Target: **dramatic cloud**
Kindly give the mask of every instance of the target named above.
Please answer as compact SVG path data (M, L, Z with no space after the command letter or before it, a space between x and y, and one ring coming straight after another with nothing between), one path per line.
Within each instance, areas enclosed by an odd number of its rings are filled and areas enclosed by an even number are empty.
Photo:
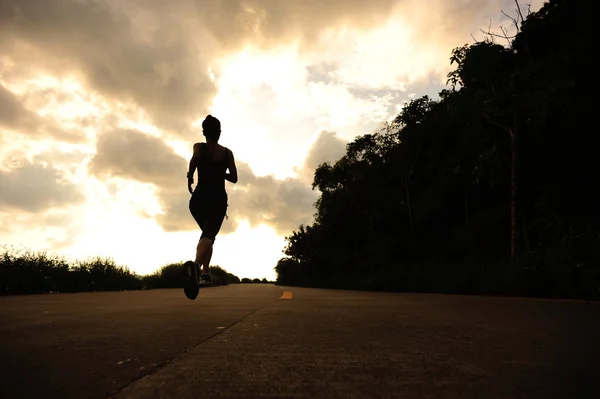
M314 204L318 197L318 192L311 189L314 172L321 163L335 161L345 154L346 141L338 137L334 132L320 131L311 146L303 164L302 168L296 169L297 178L289 178L282 180L275 179L272 175L266 176L256 176L246 164L238 165L239 181L230 195L231 213L235 219L243 219L248 220L251 226L266 224L274 228L278 234L286 235L302 224L306 225L312 222L315 211Z
M230 209L229 214L236 220L248 220L251 227L265 224L275 229L278 234L286 234L297 228L299 224L305 224L311 221L314 210L313 205L317 198L316 193L297 179L293 178L278 180L271 176L255 176L247 165L242 163L238 165L239 181L235 188L230 191Z
M362 0L316 0L294 1L264 0L228 0L208 2L212 7L206 7L206 2L195 0L199 13L203 14L207 8L213 18L207 19L208 27L213 34L229 47L235 47L242 43L255 43L265 48L289 41L297 41L307 47L313 44L324 30L334 28L338 26L354 26L360 28L370 27L387 18L397 0L380 0L372 2L366 2Z
M305 185L312 186L315 171L319 165L325 162L334 162L340 158L345 154L347 142L336 135L335 133L326 131L321 131L309 150L302 168L296 170L300 179Z
M312 61L318 64L325 62L333 67L325 73L340 82L365 85L397 84L397 78L413 80L440 63L446 65L451 47L457 44L456 37L465 37L464 25L475 27L476 15L488 10L499 13L497 1L468 1L450 5L441 1L426 4L415 0L383 0L367 2L360 0L305 0L301 1L255 0L183 0L175 3L155 0L138 3L133 1L75 0L5 0L0 3L0 45L1 79L17 80L26 75L50 74L54 76L81 80L93 91L98 91L111 101L121 104L131 103L142 108L154 123L173 132L187 133L191 122L209 112L212 99L217 92L213 78L218 59L252 45L265 50L296 43L300 52L325 54ZM360 33L369 28L378 28L366 36ZM388 58L396 53L393 63Z
M140 106L157 125L176 131L185 130L191 121L208 112L210 103L216 92L209 70L210 64L226 51L233 51L251 43L267 46L299 36L313 36L330 24L338 22L368 24L384 17L393 1L379 2L382 7L374 7L361 1L347 1L342 8L337 1L280 2L276 1L259 2L230 0L214 1L180 1L175 4L161 1L144 2L143 7L134 2L124 2L57 0L33 0L29 1L5 0L0 5L0 45L5 63L3 74L4 79L16 78L23 74L46 73L67 78L74 77L81 79L92 89L103 93L107 98L123 103L131 102Z
M157 137L134 130L117 130L110 132L104 133L99 136L96 147L96 153L89 165L89 171L98 177L107 176L115 176L147 183L151 183L162 188L171 188L185 178L185 172L187 168L186 161L175 153L164 141Z
M198 112L205 113L215 90L210 78L205 54L211 51L210 37L200 34L191 36L188 27L171 12L160 14L155 10L138 8L133 10L133 3L111 3L100 1L39 0L23 2L17 1L3 1L0 6L0 43L15 65L27 65L30 73L38 71L58 76L81 78L92 90L97 90L112 100L124 103L132 102L142 107L156 124L175 129L182 129ZM15 68L5 74L9 76L24 72Z
M190 196L186 188L185 174L187 169L187 161L177 154L159 138L138 131L128 130L118 130L100 135L97 145L97 151L89 165L90 173L102 179L117 177L155 185L164 213L156 218L165 231L185 231L194 230L198 228L189 212L188 205ZM300 171L305 179L293 178L279 180L271 176L256 176L245 162L237 162L239 178L238 184L227 186L229 197L228 221L224 223L222 233L226 234L234 231L239 221L246 220L253 226L264 224L271 226L280 234L287 234L301 224L309 223L312 219L314 207L318 194L310 188L315 168L322 162L335 160L344 154L345 142L332 133L324 131L320 133L310 150L304 166Z
M56 122L50 117L43 118L34 112L24 107L20 100L11 92L0 83L0 127L36 138L50 136L56 139L71 142L81 142L83 139L83 135L67 131L57 126Z
M0 205L17 210L32 212L40 212L49 208L60 207L79 203L83 201L83 196L75 185L63 179L62 173L51 166L45 167L40 164L26 163L7 171L0 170Z
M160 225L167 231L184 231L198 228L188 210L189 193L187 192L185 175L187 170L187 161L180 156L160 138L134 130L114 130L100 135L97 144L97 151L89 165L89 172L102 180L111 177L117 177L128 180L134 180L156 186L159 199L164 213L157 218Z

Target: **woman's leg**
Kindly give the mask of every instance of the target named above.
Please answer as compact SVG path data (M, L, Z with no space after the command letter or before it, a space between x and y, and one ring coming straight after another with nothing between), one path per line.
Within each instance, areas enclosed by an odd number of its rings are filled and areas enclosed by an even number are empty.
M209 266L213 251L214 240L221 227L226 214L227 204L227 200L225 197L224 201L209 201L201 211L206 215L204 218L204 223L200 224L203 232L200 240L197 246L196 253L196 263L198 266L202 266L202 273L205 275L209 275L210 271ZM210 276L207 276L210 280Z
M195 260L198 265L203 267L203 273L209 273L209 263L212 256L213 239L208 238L206 237L202 237L199 242L197 246L196 252L196 256Z
M204 198L202 198L198 192L195 191L191 198L189 208L192 215L198 224L202 232L202 234L196 248L195 262L197 275L198 280L201 272L200 268L203 264L208 252L212 253L212 242L207 242L210 240L204 236L206 236L206 230L210 228L208 221L210 213L209 202Z
M205 274L209 273L209 266L213 251L213 245L211 244L208 254L207 253L206 258L202 265L203 265L203 273Z

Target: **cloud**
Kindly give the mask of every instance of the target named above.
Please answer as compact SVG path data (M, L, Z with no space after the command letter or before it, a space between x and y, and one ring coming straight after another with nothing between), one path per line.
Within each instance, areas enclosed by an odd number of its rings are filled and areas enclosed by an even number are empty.
M348 25L341 29L327 29L313 47L320 50L313 55L314 62L310 71L313 78L352 87L391 89L405 88L411 85L429 81L444 82L447 72L452 68L449 62L452 49L468 42L473 43L471 35L480 36L479 28L487 29L490 17L496 18L492 28L499 29L494 25L505 23L506 18L498 18L501 14L501 8L508 10L515 7L512 0L469 0L457 2L442 1L398 0L393 6L386 17L368 30L363 30L360 26Z
M312 145L309 151L303 168L314 172L318 166L324 162L330 162L335 161L342 157L345 153L346 147L346 141L340 138L333 132L321 131Z
M298 41L305 47L309 47L318 39L321 32L332 27L348 25L364 28L370 27L386 19L397 0L380 0L372 2L366 2L362 0L315 0L295 1L261 0L229 1L225 0L220 4L227 4L227 12L223 12L209 22L209 29L220 38L228 43L236 44L242 41L250 40L261 47L266 48L288 41Z
M315 211L314 204L318 197L318 192L311 189L314 172L321 163L335 161L345 154L346 142L334 133L322 130L318 133L307 154L302 167L296 169L297 177L280 180L271 175L257 177L246 163L238 163L239 182L230 193L230 215L237 220L247 220L252 227L262 224L266 224L274 228L277 233L281 235L288 234L302 224L306 225L312 222Z
M100 135L97 142L97 150L89 165L89 173L101 179L107 179L114 177L152 184L157 188L157 194L164 213L156 217L157 221L165 231L187 231L199 228L189 213L188 207L189 195L186 184L187 161L179 155L160 138L134 130L115 130Z
M317 194L297 178L290 178L283 180L275 179L273 175L265 176L255 176L247 164L241 163L238 166L239 180L237 184L229 193L229 215L235 220L247 220L252 228L264 224L274 228L278 234L287 234L300 225L311 221L314 210L313 205L317 198Z
M143 7L134 1L70 0L33 0L27 1L5 0L0 3L0 44L4 66L0 71L6 82L45 74L82 81L89 91L98 92L116 104L135 104L143 109L151 121L162 128L183 134L197 117L207 114L216 90L209 70L223 55L238 51L248 45L266 49L290 42L302 43L302 47L310 47L324 30L341 25L370 27L387 18L395 0L384 0L366 3L361 0L347 0L342 3L334 0L311 0L296 2L237 0L182 0L175 4L157 0L144 2Z
M12 209L30 212L40 212L50 208L57 208L80 203L85 199L76 185L64 180L63 175L60 171L51 166L46 167L38 163L25 162L7 171L0 170L0 204Z
M306 186L312 186L315 171L319 165L325 162L335 162L345 154L347 142L334 133L325 130L318 132L316 139L311 146L308 152L302 167L295 170L299 178Z
M172 188L178 183L185 180L185 175L187 167L185 160L174 152L164 141L157 137L134 130L117 130L100 134L96 146L96 153L89 165L89 172L99 177L114 176L132 179L142 182L154 184L162 188Z
M114 177L146 183L154 185L163 213L157 216L157 222L166 231L187 231L199 229L189 212L188 205L190 196L187 190L186 181L186 175L188 164L186 160L180 156L160 138L135 130L115 130L100 135L97 142L97 150L88 167L89 173L101 179L107 180Z
M281 180L275 179L272 175L256 177L246 163L238 166L240 180L236 186L235 191L230 195L233 206L232 214L240 219L247 219L252 227L264 223L271 226L281 235L288 234L302 224L306 225L312 222L315 211L314 205L320 193L311 189L315 170L322 162L333 162L345 155L346 141L333 132L322 130L317 133L315 140L311 145L301 168L296 168L297 177Z
M69 77L74 76L82 80L91 90L100 92L110 100L122 103L132 102L140 106L157 125L176 130L184 127L198 112L205 113L215 90L208 73L207 57L202 55L211 52L211 38L199 32L193 36L185 23L185 14L179 15L183 21L178 21L174 12L182 7L173 7L173 11L162 14L153 9L139 8L128 2L80 1L59 0L53 1L40 0L27 2L13 1L3 1L0 5L0 43L15 65L27 65L30 73L36 70L56 76Z
M45 211L33 213L29 212L0 212L0 241L11 244L25 243L28 248L36 247L42 249L55 251L64 249L77 242L85 231L83 212L85 205L81 204L62 208L53 208Z
M3 0L0 5L0 80L18 83L35 76L52 75L60 79L73 79L82 83L88 92L98 93L114 107L140 108L147 120L171 135L190 138L192 122L208 113L218 89L220 60L249 47L265 51L287 46L300 53L313 78L315 73L328 77L322 82L361 87L384 87L394 90L430 77L431 72L442 78L449 66L448 59L452 47L459 45L487 21L482 20L481 13L499 14L499 8L513 3L507 0L501 2L468 0L456 3L437 1L424 3L416 0L383 0L366 2L362 0L313 0L291 1L267 0L182 0L175 3L156 0L146 2L97 0ZM286 108L281 115L291 112Z
M190 196L187 191L185 175L187 168L187 161L180 156L160 138L134 130L117 130L100 135L97 145L97 151L89 165L89 172L102 180L114 177L134 180L155 185L163 211L156 219L165 231L189 231L199 229L191 216L188 208ZM224 223L220 234L226 234L234 231L240 221L247 220L252 227L264 224L274 228L279 234L286 234L300 225L308 223L312 220L317 193L310 188L313 171L320 162L337 159L344 151L345 143L331 132L321 132L312 146L302 171L306 179L292 178L280 180L271 175L267 176L257 176L245 162L237 162L239 181L235 186L228 184L227 188L229 197L228 219Z
M49 136L59 140L76 143L84 140L84 135L67 131L59 127L51 117L42 118L37 114L26 108L23 105L17 96L0 83L0 127L32 137L42 137Z

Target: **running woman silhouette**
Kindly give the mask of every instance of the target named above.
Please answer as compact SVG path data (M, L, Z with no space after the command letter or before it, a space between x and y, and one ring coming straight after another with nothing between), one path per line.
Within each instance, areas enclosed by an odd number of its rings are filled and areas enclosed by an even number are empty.
M189 204L189 210L202 231L200 239L197 245L195 261L186 262L184 266L188 279L186 286L190 286L196 293L193 297L197 295L198 284L212 283L212 278L209 271L209 265L213 251L213 244L225 218L228 205L228 198L225 187L225 179L235 184L238 180L237 170L233 154L231 150L218 144L221 133L221 124L219 120L209 114L202 123L203 133L206 139L206 143L195 143L193 147L193 155L190 160L187 176L188 191L192 194ZM198 173L198 182L194 190L192 190L196 169ZM199 272L202 267L202 273L198 279ZM193 289L195 284L196 290Z

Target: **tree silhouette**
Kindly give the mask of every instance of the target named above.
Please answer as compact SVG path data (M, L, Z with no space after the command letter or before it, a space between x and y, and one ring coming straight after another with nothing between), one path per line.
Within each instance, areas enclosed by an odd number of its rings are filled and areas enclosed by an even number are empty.
M347 145L346 154L337 161L320 165L314 173L313 189L319 190L314 224L301 226L286 238L285 256L275 267L280 284L339 288L591 297L600 297L600 219L597 209L599 197L586 172L600 169L588 129L574 125L586 103L575 91L577 48L591 48L590 40L577 25L574 1L550 0L538 11L524 16L517 2L514 37L503 31L507 46L494 42L500 36L489 33L485 40L453 49L449 62L456 67L448 76L449 88L441 91L437 100L425 96L410 101L384 130L359 137Z

